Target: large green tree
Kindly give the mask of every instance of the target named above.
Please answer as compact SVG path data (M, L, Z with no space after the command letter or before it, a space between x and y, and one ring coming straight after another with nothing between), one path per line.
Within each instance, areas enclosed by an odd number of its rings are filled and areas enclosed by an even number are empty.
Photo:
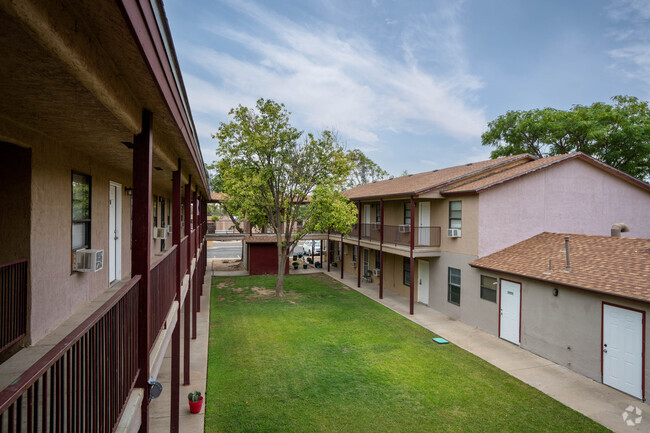
M488 129L482 136L483 145L495 147L491 154L491 158L527 153L542 157L581 151L611 166L644 181L650 180L650 108L647 102L634 97L624 96L614 96L611 104L598 102L588 106L575 105L569 110L560 110L551 108L537 109L525 111L509 111L488 124Z
M255 108L251 109L240 105L229 112L233 119L227 123L221 123L217 133L213 137L219 140L216 168L218 173L221 191L227 194L226 206L258 227L269 226L276 235L278 256L278 275L276 287L276 296L283 296L284 265L295 244L309 232L333 230L347 233L356 219L356 207L340 193L352 169L352 162L330 131L324 131L318 136L299 131L290 124L289 113L282 105L271 100L259 99ZM297 234L291 233L300 219L303 229Z
M369 158L359 149L354 149L347 152L353 163L353 168L347 180L347 187L350 188L381 180L388 179L389 174L373 161Z

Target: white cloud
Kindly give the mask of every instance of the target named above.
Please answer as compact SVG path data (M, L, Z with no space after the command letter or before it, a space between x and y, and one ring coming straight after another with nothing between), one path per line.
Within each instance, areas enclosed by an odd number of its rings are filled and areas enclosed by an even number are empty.
M305 25L294 22L253 3L232 1L228 5L252 21L258 30L255 34L238 31L228 23L220 22L206 29L239 47L242 54L237 57L210 47L194 45L183 47L184 54L203 69L203 79L186 73L185 79L193 111L216 114L220 117L237 104L252 105L260 96L283 102L309 128L335 128L345 138L371 146L377 145L381 131L421 133L440 131L458 139L476 139L484 129L486 122L483 110L471 106L472 93L483 85L479 79L465 71L461 38L462 29L457 22L459 7L439 7L434 14L409 24L403 38L404 59L393 59L385 55L366 38L319 22ZM420 56L442 59L435 66L435 74L420 64Z
M618 26L611 29L608 34L620 47L607 51L615 62L613 66L621 70L629 77L650 84L650 3L646 0L615 0L606 8L609 18Z

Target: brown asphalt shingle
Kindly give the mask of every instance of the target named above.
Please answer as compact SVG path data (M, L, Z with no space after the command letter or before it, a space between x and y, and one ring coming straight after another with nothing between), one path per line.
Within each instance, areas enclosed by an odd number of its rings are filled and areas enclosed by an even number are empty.
M521 154L513 156L494 159L416 174L396 178L367 184L356 187L343 192L344 195L351 199L369 198L374 197L408 195L445 185L451 182L458 182L487 170L492 170L498 167L518 161L524 162L534 160L534 157L528 154Z
M573 286L589 290L650 302L650 239L630 238L622 238L602 236L549 233L545 232L514 245L474 261L469 264L476 267L517 275L558 284ZM570 236L569 246L571 270L567 272L563 270L566 265L566 255L564 249L564 236ZM552 264L552 271L548 273L550 259Z

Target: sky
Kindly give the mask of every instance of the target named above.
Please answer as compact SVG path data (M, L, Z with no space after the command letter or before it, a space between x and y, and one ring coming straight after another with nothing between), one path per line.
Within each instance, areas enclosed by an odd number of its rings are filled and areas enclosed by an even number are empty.
M406 171L415 173L488 159L491 149L480 144L488 123L507 111L549 107L568 110L573 104L587 105L609 101L613 95L632 95L644 100L650 100L650 0L546 0L542 1L500 0L399 0L329 0L313 1L165 0L165 7L205 163L216 160L217 141L211 138L222 122L229 122L228 110L241 104L252 108L260 97L283 103L291 114L292 126L316 134L325 129L336 131L342 144L350 149L358 148L395 177Z

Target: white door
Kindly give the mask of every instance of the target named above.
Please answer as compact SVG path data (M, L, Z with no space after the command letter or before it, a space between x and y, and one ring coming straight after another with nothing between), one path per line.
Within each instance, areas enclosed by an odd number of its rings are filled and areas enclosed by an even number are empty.
M108 249L109 267L109 284L121 278L121 190L121 185L110 181L109 186L109 245Z
M642 378L643 370L642 366L643 334L643 313L610 305L603 305L603 383L640 399L643 397L642 388Z
M418 302L428 305L429 299L429 262L424 260L418 260Z
M371 205L369 204L365 204L363 210L363 216L364 228L362 234L367 237L370 236L371 209Z
M521 284L501 279L500 302L500 337L515 344L520 345L520 316L521 294Z
M419 216L418 241L418 245L423 246L430 246L431 244L430 212L430 202L419 202Z

